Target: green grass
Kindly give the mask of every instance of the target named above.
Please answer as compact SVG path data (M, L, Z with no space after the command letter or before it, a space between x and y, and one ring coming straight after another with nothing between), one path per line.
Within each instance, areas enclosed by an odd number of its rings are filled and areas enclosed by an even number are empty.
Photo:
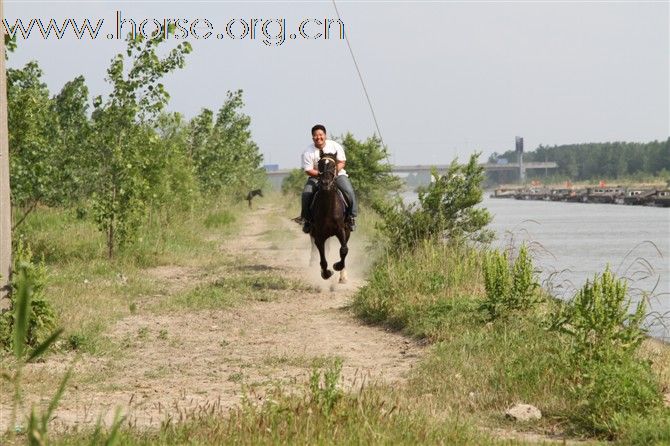
M196 310L222 308L228 307L247 300L269 301L274 300L284 291L292 291L315 292L314 288L292 279L286 278L272 272L255 272L251 269L241 273L237 271L228 271L227 275L222 275L213 281L200 284L186 291L162 300L159 305L160 310L170 310L185 309Z
M204 220L204 226L209 229L216 228L216 229L223 228L232 224L236 220L235 215L231 212L227 210L218 211L209 213Z
M396 329L401 329L412 336L425 337L435 340L448 331L447 325L453 322L453 317L469 317L468 312L464 313L459 309L472 309L474 304L473 296L480 296L483 290L481 268L482 260L481 255L476 251L461 247L434 246L427 244L411 253L404 254L402 260L390 256L382 258L371 271L368 282L356 295L353 302L353 308L358 315L369 322L385 324Z
M636 416L618 420L620 433L619 440L621 444L632 445L659 445L670 445L670 408L663 409L646 416Z
M299 392L288 392L278 386L271 387L261 400L255 393L248 394L243 405L227 412L214 404L184 414L180 423L166 422L157 430L121 429L119 439L120 444L129 445L272 444L381 444L394 445L398 444L499 445L527 444L512 440L497 440L475 428L471 423L456 414L436 416L428 405L423 407L407 399L402 392L392 387L372 386L344 393L338 384L337 370L331 361L323 370L314 369L311 384ZM91 432L85 432L62 435L54 444L72 445L89 444ZM233 373L229 379L235 382L243 379L242 373Z
M65 329L61 347L97 355L112 353L117 348L102 335L113 322L131 314L146 310L157 297L170 295L172 291L144 271L148 268L164 265L176 265L206 271L216 271L236 262L219 255L220 242L238 230L243 206L216 199L213 205L177 212L167 212L148 216L134 243L121 249L112 260L107 260L104 236L90 220L78 218L76 210L40 208L31 214L17 229L14 236L28 241L36 259L44 259L48 272L45 294L58 316L58 325Z
M561 433L615 439L648 438L654 426L664 426L657 421L635 424L637 419L622 415L653 412L653 406L642 407L644 401L656 401L657 383L670 389L668 367L669 349L659 347L654 355L643 349L642 360L630 359L630 364L609 363L579 372L585 365L575 364L570 356L573 339L560 332L549 330L551 316L562 305L551 299L540 299L532 306L510 311L503 317L492 320L482 305L487 299L483 284L481 251L463 246L425 244L399 256L382 257L371 271L369 281L354 298L353 309L364 320L393 328L435 344L411 380L406 392L415 399L428 394L435 398L437 409L446 413L459 413L478 425L494 428L515 429L520 428L504 418L504 411L517 402L533 404L543 412L543 420L520 427L542 434ZM582 411L585 395L597 399L593 408L599 416L591 420ZM594 385L603 385L599 388L580 388L581 378L591 370ZM647 361L652 363L653 375L648 372Z

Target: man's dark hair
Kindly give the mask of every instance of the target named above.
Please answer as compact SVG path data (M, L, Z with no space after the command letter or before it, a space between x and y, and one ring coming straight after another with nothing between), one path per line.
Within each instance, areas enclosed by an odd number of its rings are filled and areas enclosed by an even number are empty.
M311 132L312 136L317 130L322 130L325 134L326 132L327 134L325 126L321 124L317 124L312 127Z

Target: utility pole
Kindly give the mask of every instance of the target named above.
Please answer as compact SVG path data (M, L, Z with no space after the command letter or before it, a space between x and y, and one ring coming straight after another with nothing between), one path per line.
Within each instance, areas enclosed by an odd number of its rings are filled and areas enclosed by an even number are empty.
M5 28L2 21L0 25L0 299L4 299L8 295L10 287L11 261L11 214L9 170L8 125L8 115L7 84L5 62ZM3 0L0 0L0 20L4 19ZM0 302L0 307L4 306L4 302Z

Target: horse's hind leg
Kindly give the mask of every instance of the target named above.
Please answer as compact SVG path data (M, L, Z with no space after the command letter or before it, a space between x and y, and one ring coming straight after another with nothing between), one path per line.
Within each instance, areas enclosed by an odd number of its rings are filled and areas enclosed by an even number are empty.
M327 263L324 250L325 246L325 241L320 239L315 239L315 245L319 251L320 259L321 273L321 277L325 280L329 279L332 276L333 272L327 268Z
M314 237L310 236L310 251L309 266L313 266L316 262L318 250L316 247Z
M347 283L347 273L345 269L343 269L338 273L340 274L339 279L339 283L343 284Z

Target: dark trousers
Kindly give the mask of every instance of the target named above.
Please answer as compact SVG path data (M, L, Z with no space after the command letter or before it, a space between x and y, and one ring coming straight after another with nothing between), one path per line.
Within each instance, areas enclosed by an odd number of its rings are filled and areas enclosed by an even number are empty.
M336 177L336 184L350 204L349 213L352 217L357 217L358 213L358 209L356 197L352 185L347 176L342 175ZM317 188L318 182L317 178L313 177L309 177L306 183L301 196L301 217L307 220L311 220L311 215L309 215L309 208L314 194Z

